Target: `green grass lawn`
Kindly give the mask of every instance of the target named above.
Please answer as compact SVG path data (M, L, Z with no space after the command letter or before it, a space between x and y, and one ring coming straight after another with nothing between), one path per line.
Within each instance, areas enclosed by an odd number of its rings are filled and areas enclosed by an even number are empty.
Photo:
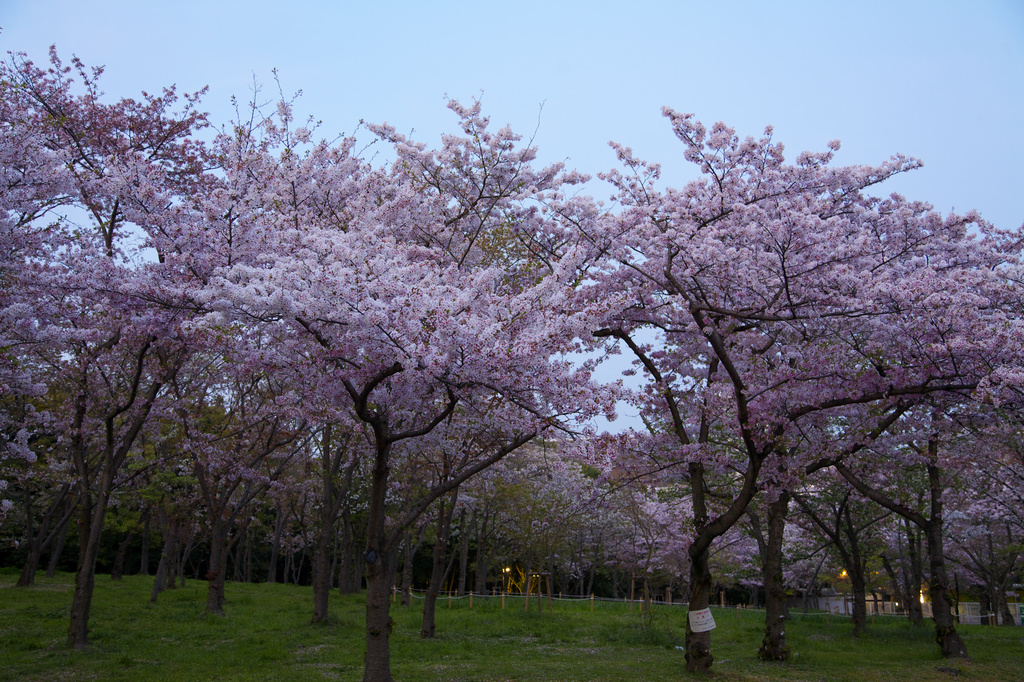
M17 573L0 570L0 680L360 680L363 647L362 598L332 595L332 625L311 627L312 589L287 585L228 584L226 618L204 616L206 583L192 580L185 588L165 592L155 606L147 603L153 578L126 577L120 584L98 575L91 622L91 648L77 653L65 648L73 576L66 574L24 590L13 587ZM620 602L596 602L593 613L588 602L555 601L554 613L523 613L521 600L510 600L504 611L499 599L475 599L471 610L467 599L439 602L436 639L429 641L419 639L420 600L409 609L393 607L392 669L398 680L665 680L686 677L683 657L684 609L660 606L647 620ZM1009 680L1024 680L1024 628L961 627L972 660L948 662L939 657L930 626L913 628L903 619L879 619L859 641L850 637L851 625L834 618L826 624L822 615L795 615L787 630L795 655L789 664L765 664L755 658L763 627L763 612L715 609L718 626L713 635L714 677L721 680Z

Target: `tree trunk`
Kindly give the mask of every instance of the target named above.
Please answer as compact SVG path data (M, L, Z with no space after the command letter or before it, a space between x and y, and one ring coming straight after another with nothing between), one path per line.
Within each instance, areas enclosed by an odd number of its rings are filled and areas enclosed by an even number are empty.
M253 560L253 544L254 540L251 528L247 533L246 538L245 567L244 576L244 580L247 584L253 582L252 574Z
M435 615L437 598L440 588L440 584L443 579L443 565L444 561L443 554L440 560L442 565L438 567L438 548L436 544L433 551L433 569L431 579L425 594L422 616L420 637L426 639L433 638L436 630Z
M227 531L225 521L215 518L212 521L209 567L207 574L208 586L208 598L206 608L206 614L224 615L223 606L225 602L225 578L227 545L226 540Z
M27 587L33 584L35 575L42 553L42 549L34 527L35 514L32 502L32 493L28 485L23 491L25 518L26 528L25 532L28 548L25 564L16 585L20 587Z
M177 575L179 587L185 588L185 569L186 563L194 548L196 531L192 526L187 540L184 544L184 548L179 552L175 552L174 571L169 574L173 583L175 575ZM177 542L175 548L183 543Z
M228 552L228 557L231 562L233 578L233 582L245 582L244 572L245 560L245 541L235 543L235 549L234 553Z
M88 624L95 581L95 571L110 485L109 467L104 473L103 479L94 499L86 491L82 491L79 519L79 536L81 545L79 563L72 600L67 645L76 650L84 650L88 645Z
M413 574L413 563L414 554L412 551L412 528L407 528L404 533L402 547L403 556L401 580L400 593L400 605L404 607L409 607L411 603L411 589Z
M786 616L786 592L783 574L782 557L783 541L790 494L784 491L778 500L769 505L768 514L768 532L762 573L766 596L766 619L764 639L757 655L762 660L785 661L790 659L791 649L786 640L785 624Z
M461 596L466 594L467 578L469 559L469 542L471 529L467 527L466 510L464 507L460 512L460 520L459 525L460 533L459 544L460 556L458 589L457 594Z
M840 515L842 533L846 536L848 544L848 551L842 551L848 574L850 578L853 600L853 613L854 637L860 637L866 630L867 621L866 598L867 575L866 560L861 550L861 540L857 526L852 516L851 508L847 504Z
M40 562L43 549L37 542L31 542L22 571L16 584L17 587L27 587L33 585L36 573Z
M1009 603L1006 597L1005 590L1000 594L1001 598L999 604L1000 623L1005 626L1015 626L1016 624L1012 613L1009 607Z
M922 550L920 533L909 520L904 519L904 523L907 534L908 546L908 566L905 575L905 585L907 593L908 620L915 625L923 625L923 609L921 601L921 587L923 580Z
M62 522L59 534L57 537L56 543L51 553L46 572L46 577L50 578L54 577L59 566L60 559L66 540L68 527L70 526L70 516Z
M165 511L161 510L159 514L160 529L163 540L161 551L151 593L150 603L156 603L159 595L168 588L168 576L171 575L170 582L173 586L174 575L171 569L176 555L177 534L175 523Z
M962 658L967 658L966 647L957 633L952 612L952 598L944 563L944 559L941 555L941 540L937 540L939 546L939 550L932 549L935 532L929 530L929 556L931 573L929 583L929 589L932 605L933 620L935 624L936 632L935 639L939 646L944 657L951 658L957 657Z
M295 552L291 549L285 553L285 559L283 569L282 582L286 584L289 581L292 570L292 566Z
M476 511L473 516L476 518L475 529L476 533L475 572L475 592L479 594L487 594L487 577L489 570L489 564L488 555L485 541L486 533L487 520L486 516L481 517Z
M932 601L933 620L936 628L936 640L944 657L967 657L966 647L956 631L951 608L952 602L949 583L945 568L943 541L943 512L941 470L938 464L938 437L930 437L927 446L928 463L926 469L929 483L930 511L927 517L920 513L896 502L867 485L843 464L835 464L836 468L860 493L913 522L926 534L930 567L929 589Z
M853 599L853 609L852 620L854 628L853 633L853 637L860 637L866 630L866 581L862 567L858 562L849 567L847 571L851 581L851 588Z
M401 604L406 607L410 606L415 557L423 541L426 528L426 524L422 524L417 532L411 527L405 530L403 545L404 556L401 585Z
M339 534L336 527L332 541L331 560L329 582L332 586L336 584L337 572L340 557L339 546Z
M931 493L931 519L926 530L930 568L929 590L932 602L933 619L936 629L936 641L940 647L943 656L947 658L967 658L967 650L956 630L951 608L952 604L951 593L945 566L943 539L943 525L940 471L936 465L929 464L927 468Z
M366 609L366 644L364 662L364 682L393 682L390 666L390 636L393 630L393 621L390 616L390 592L395 580L397 554L389 541L386 526L386 499L389 475L390 442L378 434L374 465L371 480L366 537L366 549L364 556L367 586Z
M111 580L120 581L123 577L125 560L127 555L128 547L135 534L129 532L119 545L115 558L111 573Z
M330 568L330 549L335 533L332 508L329 514L325 513L324 516L329 518L322 518L313 559L312 576L312 581L314 596L314 608L311 623L329 623L328 609L331 584Z
M997 598L996 609L999 614L999 619L1002 625L1012 626L1016 625L1013 615L1009 607L1009 603L1007 597L1007 591L1012 585L1012 574L1008 572L999 586L996 591L996 600Z
M159 594L166 589L168 567L168 556L165 550L161 555L154 580L150 598L150 603L157 603Z
M307 554L306 548L303 548L298 554L298 562L293 562L292 573L292 583L297 586L300 581L302 570Z
M277 579L278 563L280 548L280 542L284 524L284 513L282 505L278 504L276 512L274 531L272 542L272 547L270 560L268 566L268 571L267 582L271 584L275 583Z
M708 551L693 551L694 546L691 545L691 553L689 604L688 611L698 611L709 608L712 588L712 580L708 564ZM685 657L687 670L692 673L697 672L708 673L714 660L711 650L711 631L697 633L693 631L687 617L685 640Z
M150 508L147 508L143 515L143 527L141 537L140 562L138 575L149 575L149 570L150 534Z
M34 516L31 493L25 490L26 534L28 541L28 549L25 564L17 582L17 587L25 587L33 584L43 553L59 536L58 547L54 552L58 556L62 548L68 525L75 512L77 498L72 496L70 485L64 484L49 505L38 530L34 530ZM55 570L56 561L50 561L54 566L53 573L48 569L47 576L51 578ZM51 529L56 514L60 515Z
M425 597L420 636L425 639L432 638L436 632L435 614L437 597L447 573L445 560L451 531L451 524L457 493L455 491L450 499L442 498L438 501L437 535L432 554L432 566L431 579Z
M531 565L527 563L527 569L525 573L525 578L523 582L523 587L520 592L525 594L525 601L524 612L529 612L529 608L532 595L532 591L533 583L532 579L533 573Z
M898 572L893 566L887 554L881 553L879 557L888 576L892 588L893 598L897 605L902 604L906 605L909 604L909 598L906 593Z
M986 584L983 588L979 597L979 619L981 625L990 625L995 612L993 607L994 603L992 592L992 588L990 584Z
M375 556L372 563L367 559L365 573L367 584L366 611L366 647L364 661L364 682L393 682L390 668L390 656L389 639L393 629L393 621L390 616L390 592L396 576L395 553L386 551Z
M176 578L182 569L183 558L178 550L181 543L181 532L177 521L173 520L169 520L168 525L168 535L169 543L166 549L167 553L165 563L162 589L176 589L177 585Z
M349 593L353 594L357 594L362 591L364 574L363 569L365 563L357 558L354 562Z
M135 359L137 369L128 400L125 404L114 406L104 414L105 440L102 451L95 466L89 461L87 441L84 435L87 398L84 392L79 393L75 403L74 424L70 431L70 454L76 470L78 498L80 502L79 526L80 556L73 595L67 643L76 650L83 649L87 646L88 623L95 580L95 571L106 508L114 480L142 428L162 385L159 381L152 381L142 394L137 391L143 374L142 365L150 349L151 340L147 340L138 351ZM115 421L134 405L139 405L132 416L119 430ZM173 379L179 365L171 366L166 379Z
M349 594L351 590L352 575L355 561L350 514L348 508L343 508L341 516L341 539L342 552L338 577L338 587L341 594Z
M352 594L359 593L362 589L364 558L357 550L360 539L348 509L342 512L343 552L339 582L339 589L342 594Z

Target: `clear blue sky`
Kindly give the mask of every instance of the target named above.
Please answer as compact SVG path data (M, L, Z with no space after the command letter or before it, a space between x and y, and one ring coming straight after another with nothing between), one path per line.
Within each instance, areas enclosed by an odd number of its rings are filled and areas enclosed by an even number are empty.
M104 90L113 97L132 96L173 83L186 92L210 86L204 105L218 123L231 118L230 96L248 100L254 77L265 84L268 99L275 93L271 70L277 68L286 93L304 90L296 112L321 118L324 137L352 131L359 120L386 121L430 144L456 120L444 107L446 94L466 101L480 95L491 119L529 136L541 120L536 140L544 161L564 160L580 171L595 173L615 165L606 143L613 139L632 146L639 156L662 163L667 181L680 184L693 176L659 111L663 104L695 115L707 124L721 119L744 135L758 135L771 123L791 158L804 149L823 150L830 139L842 140L839 163L877 163L898 152L922 158L925 167L884 187L934 204L941 211L975 209L1000 227L1015 228L1024 223L1024 0L834 1L656 0L535 2L290 1L0 0L0 45L43 63L50 43L66 58L75 53L89 65L105 65Z
M873 163L899 152L921 158L926 166L891 188L945 210L975 208L995 224L1013 228L1024 222L1024 4L1021 0L813 2L689 1L401 2L252 1L0 0L0 46L45 63L48 45L56 44L61 54L106 66L105 91L112 96L131 96L172 83L189 92L209 84L205 105L220 122L230 117L229 96L247 98L254 76L274 92L271 70L277 67L286 91L304 90L298 109L324 121L324 134L351 132L358 120L387 121L431 144L455 119L444 107L445 94L466 100L480 95L493 121L532 134L543 102L537 141L544 160L566 160L581 171L598 172L615 164L606 142L614 139L630 145L643 157L662 162L668 178L679 183L692 176L659 112L662 104L695 114L706 123L721 119L744 135L758 135L770 123L792 156L805 149L821 150L830 139L842 139L841 163Z

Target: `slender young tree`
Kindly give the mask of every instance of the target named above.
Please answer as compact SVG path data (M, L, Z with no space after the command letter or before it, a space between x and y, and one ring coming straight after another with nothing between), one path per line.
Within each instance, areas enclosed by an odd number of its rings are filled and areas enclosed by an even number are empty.
M832 485L823 487L821 491L813 494L803 493L793 496L808 521L806 525L826 537L840 558L851 584L853 600L853 635L857 638L867 630L867 613L866 598L870 577L868 571L869 560L875 555L870 549L869 530L892 512L873 513L878 509L863 509L864 505L851 497L850 491Z
M928 484L928 505L924 512L910 507L884 487L873 482L871 473L842 462L836 464L836 469L860 494L918 526L925 535L929 567L929 591L936 634L935 638L944 657L951 658L967 658L966 646L956 630L952 608L954 600L953 588L946 569L944 493L949 483L946 468L940 455L943 438L938 430L926 436L925 443L911 443L905 448L908 464L916 459L916 465L924 469Z
M990 415L983 428L973 430L963 445L976 453L976 459L966 463L958 478L958 483L948 496L951 511L947 528L950 539L946 552L951 562L968 571L978 586L982 586L994 618L1004 625L1012 625L1016 622L1007 599L1024 566L1024 463L1016 419L1004 409L994 416Z
M331 547L337 534L337 523L348 495L352 492L354 476L361 461L365 442L364 436L349 425L328 423L319 432L316 442L316 457L320 479L319 519L313 559L312 575L314 598L313 623L325 623L329 621L328 609L331 584Z

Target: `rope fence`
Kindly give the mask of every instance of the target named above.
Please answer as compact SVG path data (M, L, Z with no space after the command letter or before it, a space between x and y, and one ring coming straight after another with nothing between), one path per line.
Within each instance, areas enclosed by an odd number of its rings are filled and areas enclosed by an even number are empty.
M471 609L475 600L490 603L501 599L503 609L507 601L519 604L528 598L549 601L549 612L551 602L589 603L592 612L595 604L624 604L629 606L631 611L637 607L644 608L645 600L626 596L618 598L589 595L584 596L559 593L555 595L538 595L535 591L528 594L517 592L491 592L484 594L470 591L461 595L454 591L441 590L438 594L438 599L447 601L449 607L454 602L466 601ZM789 619L823 619L828 624L832 618L847 619L853 617L849 611L789 609ZM874 623L876 618L885 619L900 619L908 617L906 612L889 608L888 603L876 607L870 600L867 604L869 622ZM765 614L764 608L747 605L724 605L720 603L709 606L721 618L733 611L738 620L742 614ZM959 624L978 625L995 625L994 619L980 618L972 612L973 603L962 603L962 613L954 613L954 617ZM689 604L683 601L651 599L646 604L660 608L688 608ZM409 593L410 598L421 600L426 598L426 590L411 589ZM925 618L931 618L930 603L925 602L923 612ZM399 599L402 591L396 586L393 590L393 603Z

